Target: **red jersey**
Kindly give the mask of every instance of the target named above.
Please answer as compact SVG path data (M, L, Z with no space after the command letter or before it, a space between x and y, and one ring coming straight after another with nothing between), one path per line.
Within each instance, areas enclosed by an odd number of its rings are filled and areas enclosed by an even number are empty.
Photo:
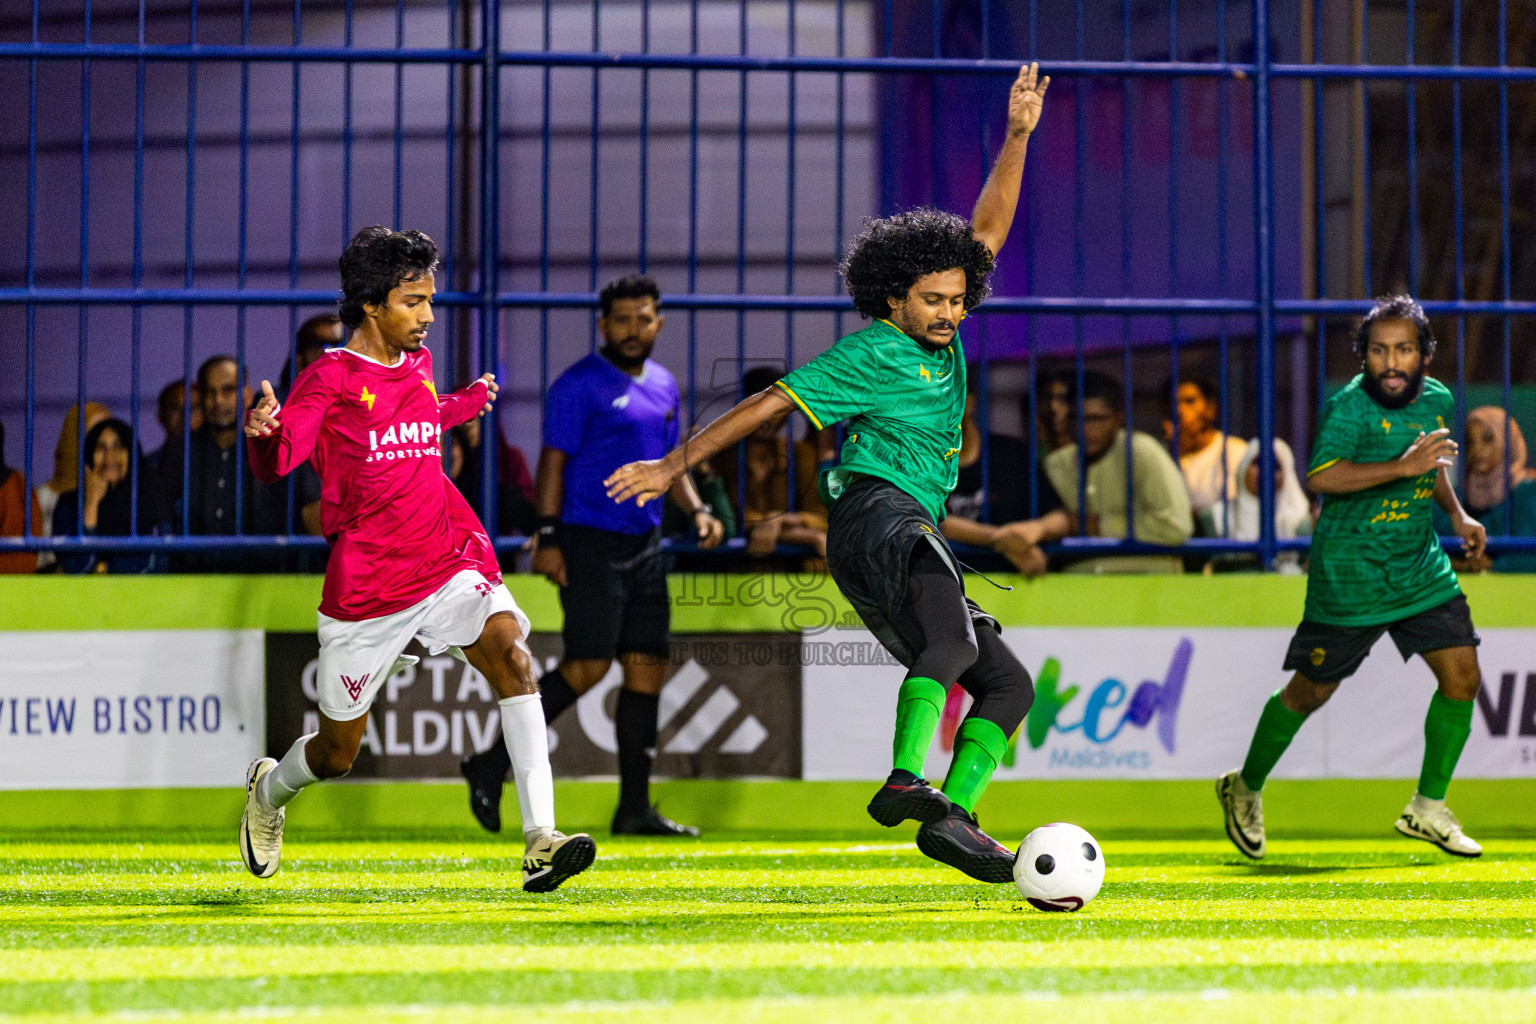
M488 389L482 381L440 398L434 386L430 353L422 347L391 367L349 349L332 349L300 374L286 404L277 413L281 426L270 436L247 439L248 458L256 478L271 484L309 459L322 480L321 524L331 549L319 611L334 619L359 620L391 614L419 602L464 568L481 571L493 584L502 579L492 544L482 525L442 469L442 432L473 418L488 400Z

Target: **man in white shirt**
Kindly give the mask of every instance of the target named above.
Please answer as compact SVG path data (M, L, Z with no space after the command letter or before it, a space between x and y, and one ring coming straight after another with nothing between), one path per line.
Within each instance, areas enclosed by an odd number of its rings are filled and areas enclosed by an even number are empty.
M1239 469L1246 447L1245 440L1222 433L1220 429L1220 396L1214 380L1203 376L1191 376L1179 380L1177 392L1178 428L1176 432L1171 417L1164 420L1165 437L1178 453L1178 461L1189 492L1192 508L1197 518L1223 500L1229 502L1238 496ZM1217 536L1226 536L1229 531L1216 522L1214 531ZM1164 394L1172 393L1173 388L1171 380L1163 389Z

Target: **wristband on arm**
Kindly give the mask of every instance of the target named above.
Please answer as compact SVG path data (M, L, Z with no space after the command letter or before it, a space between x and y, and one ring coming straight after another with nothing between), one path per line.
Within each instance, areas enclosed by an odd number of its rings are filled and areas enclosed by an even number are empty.
M542 548L560 548L560 529L561 523L558 516L540 516L537 521L536 534L538 541L538 546Z

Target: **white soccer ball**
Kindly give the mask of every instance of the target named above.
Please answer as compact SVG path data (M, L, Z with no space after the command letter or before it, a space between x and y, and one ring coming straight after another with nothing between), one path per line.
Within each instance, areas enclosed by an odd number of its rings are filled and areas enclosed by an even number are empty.
M1014 880L1024 898L1037 909L1045 911L1073 911L1081 909L1098 894L1104 879L1104 858L1101 846L1086 830L1069 823L1054 823L1039 827L1026 836L1019 849L1014 868Z

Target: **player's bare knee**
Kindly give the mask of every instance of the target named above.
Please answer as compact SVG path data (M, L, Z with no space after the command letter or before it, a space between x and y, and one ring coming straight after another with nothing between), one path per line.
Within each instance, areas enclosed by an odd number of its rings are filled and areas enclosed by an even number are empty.
M1297 674L1287 684L1282 691L1281 700L1286 708L1298 714L1309 715L1322 707L1328 700L1339 684L1335 683L1318 683Z
M1481 671L1474 648L1469 646L1432 651L1424 653L1424 659L1436 676L1439 691L1445 698L1461 701L1470 701L1475 699L1481 685Z
M1472 701L1476 698L1481 686L1481 674L1474 666L1473 670L1454 673L1439 681L1439 691L1448 699L1460 701Z

